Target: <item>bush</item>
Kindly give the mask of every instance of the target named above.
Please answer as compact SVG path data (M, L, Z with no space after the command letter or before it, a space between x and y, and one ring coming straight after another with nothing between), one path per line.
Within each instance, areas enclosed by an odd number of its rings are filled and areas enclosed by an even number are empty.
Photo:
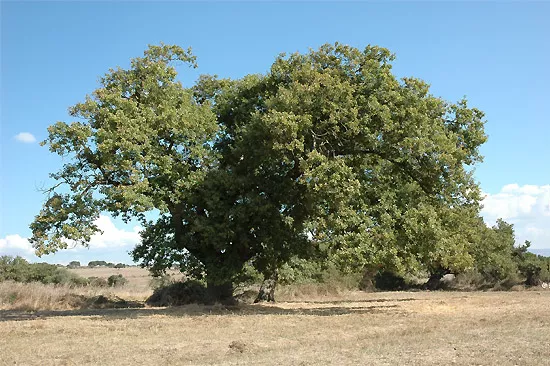
M122 263L118 263L113 267L116 268L125 268L126 266L126 265Z
M485 280L483 275L474 269L470 269L456 275L455 280L452 286L449 286L461 290L475 290L483 287L483 286L487 287Z
M518 273L512 273L512 274L508 276L500 281L495 285L493 287L494 290L498 290L507 291L518 285L522 283L522 281Z
M107 266L107 262L103 261L91 261L88 263L88 267L92 267L91 268L99 266Z
M177 282L165 287L157 288L151 296L146 301L147 304L153 306L176 306L197 303L201 303L203 304L208 303L206 288L203 283L195 280L191 280L184 282Z
M170 275L166 274L165 275L153 277L150 281L150 287L154 290L164 287L170 286L170 285L174 283L174 281Z
M108 285L108 283L106 279L98 277L89 277L88 279L88 283L90 286L99 287L107 287Z
M362 273L347 273L340 271L335 265L330 265L320 273L321 280L320 278L321 283L334 287L340 290L355 290L359 289L360 281L361 283Z
M110 287L120 287L125 285L128 281L123 275L119 274L117 275L112 275L108 278L107 282Z
M89 279L85 277L77 276L73 278L72 277L71 283L72 285L77 286L88 286L89 284Z
M68 271L66 268L46 263L29 263L24 259L20 257L1 256L0 259L0 281L11 281L28 283L31 282L40 282L44 284L60 284L80 286L87 280Z
M375 285L376 289L385 291L389 291L404 290L407 286L406 282L405 282L404 278L392 272L388 271L380 271L375 275L374 280Z
M520 271L525 277L525 284L528 286L538 286L542 282L541 277L542 267L536 263L531 262L520 265Z
M542 256L538 256L534 254L527 252L517 256L519 272L525 279L525 285L530 286L539 286L542 282L546 282L550 281L550 258Z
M312 261L308 261L304 259L293 258L287 263L283 264L279 270L278 277L279 275L279 283L282 285L294 284L315 283L322 282L323 276L323 270L320 264Z
M79 268L81 265L79 261L72 261L66 266L69 268Z
M251 263L246 263L243 267L243 269L239 275L235 280L235 284L237 288L240 287L245 288L251 285L259 284L263 281L263 277L254 267Z

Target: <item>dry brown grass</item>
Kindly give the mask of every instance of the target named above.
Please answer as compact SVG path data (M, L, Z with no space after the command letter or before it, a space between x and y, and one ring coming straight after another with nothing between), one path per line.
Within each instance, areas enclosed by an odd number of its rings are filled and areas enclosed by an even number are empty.
M335 296L319 296L314 300L298 300L267 305L247 305L231 308L195 305L171 308L97 309L29 313L6 310L0 312L0 364L57 365L103 364L108 365L153 364L186 365L355 365L359 364L380 365L414 364L419 365L548 365L550 358L548 343L550 336L550 291L525 291L521 292L452 292L370 293L352 292Z
M114 302L123 299L130 302L144 302L152 293L151 282L152 278L147 270L135 267L119 269L111 268L92 268L82 267L77 269L70 269L70 271L84 277L98 277L106 279L111 275L122 274L129 282L122 287L96 287L92 286L78 287L59 285L44 285L40 283L30 283L0 282L0 309L9 310L38 311L43 310L63 310L87 308L105 304L94 304L98 297L102 296ZM174 272L170 274L175 278L181 278L181 274Z
M109 276L114 275L122 274L128 281L127 285L124 286L129 294L137 293L150 292L152 287L150 285L152 278L147 270L139 267L131 267L116 269L118 268L98 267L94 268L84 267L72 269L68 270L78 275L85 277L97 277L107 279ZM169 276L170 275L175 279L180 279L182 276L180 272L176 271L168 271Z
M124 300L133 304L138 304L144 301L147 297L151 295L152 290L147 290L142 292L138 292L126 287L95 287L91 286L81 287L73 287L58 285L46 285L39 283L19 283L8 281L4 282L0 282L0 310L16 310L29 312L33 311L52 310L69 310L110 305L105 303L105 299L108 299L112 306L121 306L124 298Z

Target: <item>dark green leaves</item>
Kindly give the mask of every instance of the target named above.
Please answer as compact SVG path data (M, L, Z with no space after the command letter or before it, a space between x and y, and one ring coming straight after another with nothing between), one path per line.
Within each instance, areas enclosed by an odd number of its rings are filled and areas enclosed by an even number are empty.
M391 72L392 54L386 49L370 45L363 50L336 43L306 54L279 55L266 75L249 75L235 81L203 75L192 89L186 89L176 80L175 60L197 66L191 53L176 46L150 46L143 57L134 59L129 69L113 69L103 77L99 88L69 111L81 121L68 124L60 122L51 127L46 142L51 151L71 159L53 178L70 189L68 194L53 194L33 224L33 242L40 254L66 247L67 240L85 243L97 229L92 222L103 211L143 220L142 242L133 252L134 258L159 273L172 265L219 282L234 280L250 264L266 276L292 258L325 257L350 270L370 266L401 270L405 268L466 268L472 264L472 245L478 238L460 223L478 222L479 189L472 178L471 167L480 160L479 147L486 139L483 129L483 112L468 107L465 100L452 104L430 94L428 84L415 78L397 79ZM146 221L144 213L155 209L161 212L157 221Z

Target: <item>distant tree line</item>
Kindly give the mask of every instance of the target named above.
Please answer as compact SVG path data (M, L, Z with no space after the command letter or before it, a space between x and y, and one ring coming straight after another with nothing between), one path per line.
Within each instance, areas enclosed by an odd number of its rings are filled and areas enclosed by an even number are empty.
M123 263L119 263L115 264L110 262L107 262L102 260L100 261L91 261L88 263L88 267L92 268L95 267L99 267L118 268L125 268L128 266L127 265Z
M77 286L88 286L88 285L101 287L106 286L121 286L127 283L127 279L120 274L113 275L106 279L95 277L91 277L87 278L74 273L61 266L45 263L30 263L22 257L0 256L0 281L11 281L27 283L38 282L45 284Z

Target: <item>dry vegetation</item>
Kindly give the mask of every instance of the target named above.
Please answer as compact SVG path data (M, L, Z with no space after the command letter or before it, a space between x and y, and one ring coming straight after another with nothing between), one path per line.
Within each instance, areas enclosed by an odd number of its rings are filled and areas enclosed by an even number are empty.
M151 282L152 278L147 270L136 267L118 269L112 268L93 268L81 267L70 271L84 277L97 277L105 279L114 274L121 274L128 280L127 284L121 287L99 287L89 286L79 287L55 285L46 285L39 283L30 283L0 282L0 309L7 310L33 311L46 310L64 310L88 308L121 307L140 305L152 294ZM175 280L182 277L179 272L171 271L170 276Z
M98 267L93 268L85 267L79 267L81 268L69 269L69 271L74 273L83 277L98 277L106 279L113 274L121 274L128 280L128 284L125 286L125 290L130 293L133 294L136 299L150 295L152 278L147 270L139 267L129 267L117 269L118 268ZM168 274L175 279L178 279L182 277L179 271L168 271Z
M235 365L239 364L270 365L366 364L375 365L414 364L501 365L550 365L550 309L550 291L492 292L414 292L372 293L348 292L333 296L318 296L338 291L303 289L283 289L279 294L284 301L270 305L244 305L233 307L191 305L171 308L147 308L136 302L127 302L121 305L134 307L102 308L101 302L90 302L101 293L126 299L144 297L151 293L146 275L137 268L120 269L89 269L94 272L78 274L98 276L101 270L106 277L116 271L130 278L129 288L111 289L74 289L7 283L0 287L0 293L17 290L41 299L27 310L39 308L42 300L46 310L30 312L13 304L3 304L0 313L0 365L70 365L93 364L117 365L138 364ZM76 291L89 291L80 295L89 302L70 304L60 300ZM133 286L131 273L135 274Z

